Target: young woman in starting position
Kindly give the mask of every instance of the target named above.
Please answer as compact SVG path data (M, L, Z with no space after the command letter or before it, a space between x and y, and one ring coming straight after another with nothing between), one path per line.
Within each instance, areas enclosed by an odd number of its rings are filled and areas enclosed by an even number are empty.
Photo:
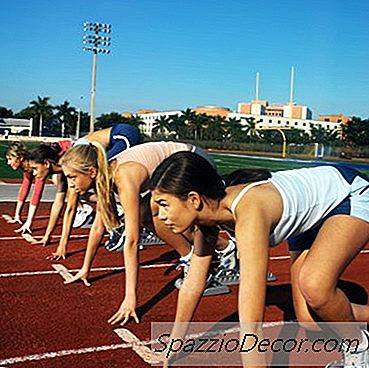
M86 214L90 214L93 208L86 203L80 204L81 200L92 202L96 201L93 195L88 194L85 199L81 199L78 194L73 190L68 190L67 181L62 171L60 163L61 154L55 151L55 147L51 147L46 145L42 145L30 152L29 159L31 166L34 170L37 178L44 180L50 175L57 189L56 196L52 206L50 217L46 231L42 239L34 243L38 244L47 245L54 230L61 212L64 207L65 198L67 203L64 211L62 232L58 247L49 258L54 259L65 258L67 251L67 245L70 234L73 227L79 227L74 224L77 216L76 213L79 214L82 220L87 218L83 213L85 208L87 208ZM106 151L109 159L113 160L115 156L121 152L140 143L141 141L141 136L137 128L128 124L118 124L108 128L102 129L88 135L76 141L74 145L78 145L89 144L89 142L99 142ZM78 203L82 210L80 214L78 211ZM82 221L79 226L84 225Z
M14 170L21 170L23 173L22 183L19 192L14 217L6 222L13 224L16 223L23 225L18 229L14 231L19 232L31 232L32 223L41 199L45 183L45 178L36 178L29 161L29 151L23 143L17 142L10 145L7 149L5 154L8 165ZM31 196L28 213L26 221L22 224L22 219L21 215L23 207L31 188L34 179L34 188Z
M357 171L343 166L324 166L276 172L238 170L223 180L206 160L192 152L180 152L171 156L160 164L151 177L152 200L159 208L158 218L177 235L196 225L197 229L195 239L195 250L188 274L179 293L176 317L176 322L186 322L191 320L201 297L213 251L212 242L204 242L210 228L234 228L240 263L239 312L240 322L262 322L264 314L269 247L277 245L284 240L288 240L291 257L291 280L294 306L298 320L304 322L314 322L317 315L320 320L341 322L362 321L369 322L369 307L350 303L347 297L337 286L338 280L346 268L369 240L369 178ZM367 339L363 338L359 358L367 355Z
M120 224L116 215L116 200L123 207L125 227L125 234L123 250L126 269L125 273L126 279L125 297L117 312L109 319L109 323L113 324L121 320L125 323L132 316L138 323L138 318L135 311L137 303L138 255L138 246L140 225L144 225L177 251L184 258L189 259L191 255L191 245L185 236L173 234L162 222L157 220L157 210L156 205L150 206L149 178L157 166L166 158L176 152L193 150L207 157L205 152L198 148L188 144L171 142L152 142L142 144L120 153L109 165L103 148L97 143L92 142L88 145L80 145L72 148L63 156L62 165L64 173L68 179L69 187L74 189L77 193L82 194L91 188L95 188L98 200L96 217L91 229L84 261L82 268L70 282L81 280L88 286L87 278L98 246L106 229L111 230L119 226ZM229 241L223 241L219 246L225 248ZM189 238L191 234L186 234Z

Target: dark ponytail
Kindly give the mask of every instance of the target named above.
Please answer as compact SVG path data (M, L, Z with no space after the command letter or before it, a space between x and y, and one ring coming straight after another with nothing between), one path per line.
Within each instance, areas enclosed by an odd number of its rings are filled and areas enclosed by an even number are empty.
M239 169L227 175L221 176L224 182L226 187L235 185L261 181L271 178L271 171L264 169Z
M39 144L41 145L36 148L32 149L29 153L29 157L28 155L29 160L34 161L37 163L44 163L45 161L49 161L55 164L58 162L59 157L58 155L59 151L51 146L46 144Z
M265 180L271 177L271 173L267 170L263 169L243 169L237 170L228 175L221 177L210 163L203 157L195 153L186 151L182 151L173 154L164 160L155 170L150 180L150 190L158 189L174 195L185 200L189 192L194 191L210 199L219 200L225 196L225 187L258 181Z
M173 194L180 198L185 199L190 191L194 191L211 199L222 199L225 195L225 187L223 181L214 168L205 158L195 153L186 151L182 151L173 154L164 160L156 169L152 175L150 182L150 186L151 190L156 189L160 189L161 191Z

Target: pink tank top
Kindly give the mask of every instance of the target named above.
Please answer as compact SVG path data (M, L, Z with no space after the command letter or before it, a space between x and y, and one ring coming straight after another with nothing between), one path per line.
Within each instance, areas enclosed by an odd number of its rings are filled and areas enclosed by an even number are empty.
M172 154L181 151L192 151L193 146L189 144L172 142L149 142L135 146L124 151L119 154L116 159L118 165L127 162L136 162L142 164L147 170L150 176L152 175L156 168L161 162Z

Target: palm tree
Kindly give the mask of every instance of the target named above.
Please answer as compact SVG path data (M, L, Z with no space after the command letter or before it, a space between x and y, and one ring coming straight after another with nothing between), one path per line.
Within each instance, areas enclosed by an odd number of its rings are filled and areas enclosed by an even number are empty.
M196 114L189 108L185 109L187 110L182 110L181 113L180 117L184 123L188 128L187 132L190 132L189 138L193 138L191 136L195 135L195 132L196 128L194 123L196 119Z
M129 118L125 117L120 114L116 112L112 112L108 114L103 114L97 118L96 125L97 128L100 129L111 127L114 124L122 124L124 123L129 124L130 122Z
M43 135L42 134L42 129L43 119L47 120L52 116L53 112L53 106L49 104L50 97L46 97L42 98L39 95L37 99L30 102L31 107L34 112L34 114L39 116L39 136Z
M218 141L223 141L226 137L227 134L225 120L224 118L218 115L214 116L209 116L209 125L207 131L207 135L208 139Z
M175 136L176 139L180 139L184 137L185 135L186 128L185 123L181 115L176 114L171 116L170 125L170 131L173 132L174 132Z
M241 124L241 120L234 117L232 117L225 121L225 126L227 133L228 136L230 140L241 140L243 135L245 134L243 130L243 128Z
M160 117L155 120L155 123L152 129L152 132L157 135L164 136L166 132L171 132L171 126L170 121L171 123L171 118L164 115L161 115Z
M136 115L133 115L129 118L127 118L127 123L128 123L138 128L142 125L146 124L143 121L138 114L134 114Z
M352 119L342 126L342 134L344 141L348 144L352 146L369 146L369 119L361 119L357 117L352 117Z
M68 134L75 130L75 117L76 109L70 105L69 101L64 101L64 103L60 105L54 107L56 111L57 111L55 115L61 122L61 136L64 137L65 135L65 130L67 130Z
M243 130L250 141L254 141L258 139L259 137L259 133L256 128L256 122L254 117L247 117L246 119L245 117L246 123L244 126Z
M311 132L310 130L311 137L311 141L315 143L319 143L327 145L338 141L339 139L338 131L336 129L332 130L326 129L319 125L317 127L311 124Z

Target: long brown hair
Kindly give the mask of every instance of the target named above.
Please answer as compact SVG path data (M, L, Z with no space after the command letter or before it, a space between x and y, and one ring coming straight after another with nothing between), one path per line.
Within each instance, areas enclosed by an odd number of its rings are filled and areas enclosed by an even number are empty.
M104 149L100 143L96 142L92 142L88 144L78 145L71 148L64 154L61 161L61 165L75 171L83 173L88 173L89 168L93 167L97 169L97 174L95 180L95 185L99 208L104 225L108 231L120 225L116 213L116 206L112 192L112 177L110 168L108 164L107 157Z

